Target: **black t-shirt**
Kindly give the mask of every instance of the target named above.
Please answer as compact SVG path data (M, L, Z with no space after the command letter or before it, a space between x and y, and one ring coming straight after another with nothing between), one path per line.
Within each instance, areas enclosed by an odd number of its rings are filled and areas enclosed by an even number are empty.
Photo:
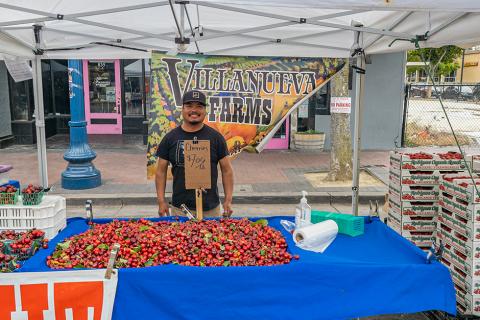
M218 171L217 168L219 160L228 155L228 150L225 139L219 132L208 126L204 125L199 131L193 132L186 132L180 126L167 133L159 145L157 151L157 156L170 162L172 166L173 184L172 204L177 207L184 203L190 209L195 210L196 205L195 200L195 190L185 190L184 149L184 140L192 140L195 138L199 140L210 140L211 183L211 189L207 190L207 193L203 195L203 210L211 210L219 205L219 198L217 186Z

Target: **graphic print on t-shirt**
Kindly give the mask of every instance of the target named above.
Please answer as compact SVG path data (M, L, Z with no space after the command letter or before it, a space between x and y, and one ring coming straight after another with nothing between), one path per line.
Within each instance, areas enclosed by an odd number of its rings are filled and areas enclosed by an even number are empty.
M176 150L175 161L177 166L184 167L184 140L178 140L177 143Z

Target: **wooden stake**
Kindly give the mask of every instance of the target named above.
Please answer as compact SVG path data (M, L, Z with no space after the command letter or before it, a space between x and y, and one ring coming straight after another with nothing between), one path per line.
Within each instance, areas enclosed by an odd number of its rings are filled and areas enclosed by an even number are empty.
M203 220L203 207L202 190L200 189L195 189L196 199L196 216L199 221Z

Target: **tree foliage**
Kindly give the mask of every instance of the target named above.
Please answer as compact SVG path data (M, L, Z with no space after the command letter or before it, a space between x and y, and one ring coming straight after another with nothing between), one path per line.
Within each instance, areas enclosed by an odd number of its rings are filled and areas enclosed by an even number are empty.
M427 62L428 66L411 66L407 67L407 73L412 73L418 70L423 70L428 71L433 75L437 76L450 74L453 71L458 69L460 65L457 60L462 54L462 49L456 46L450 45L439 48L425 48L409 51L407 54L407 62Z

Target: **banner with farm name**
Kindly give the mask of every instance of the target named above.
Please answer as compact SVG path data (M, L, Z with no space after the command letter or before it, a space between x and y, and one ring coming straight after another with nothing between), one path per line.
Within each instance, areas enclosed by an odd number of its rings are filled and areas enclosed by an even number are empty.
M345 65L345 59L327 58L264 57L211 56L201 55L183 55L171 56L153 52L151 64L151 105L148 115L149 125L147 177L153 179L156 169L156 149L162 139L167 132L181 124L182 94L193 89L202 91L207 97L207 115L205 123L220 132L226 140L230 155L235 155L242 151L257 152L259 144L264 145L273 132L293 110L305 96L309 95L325 83Z

